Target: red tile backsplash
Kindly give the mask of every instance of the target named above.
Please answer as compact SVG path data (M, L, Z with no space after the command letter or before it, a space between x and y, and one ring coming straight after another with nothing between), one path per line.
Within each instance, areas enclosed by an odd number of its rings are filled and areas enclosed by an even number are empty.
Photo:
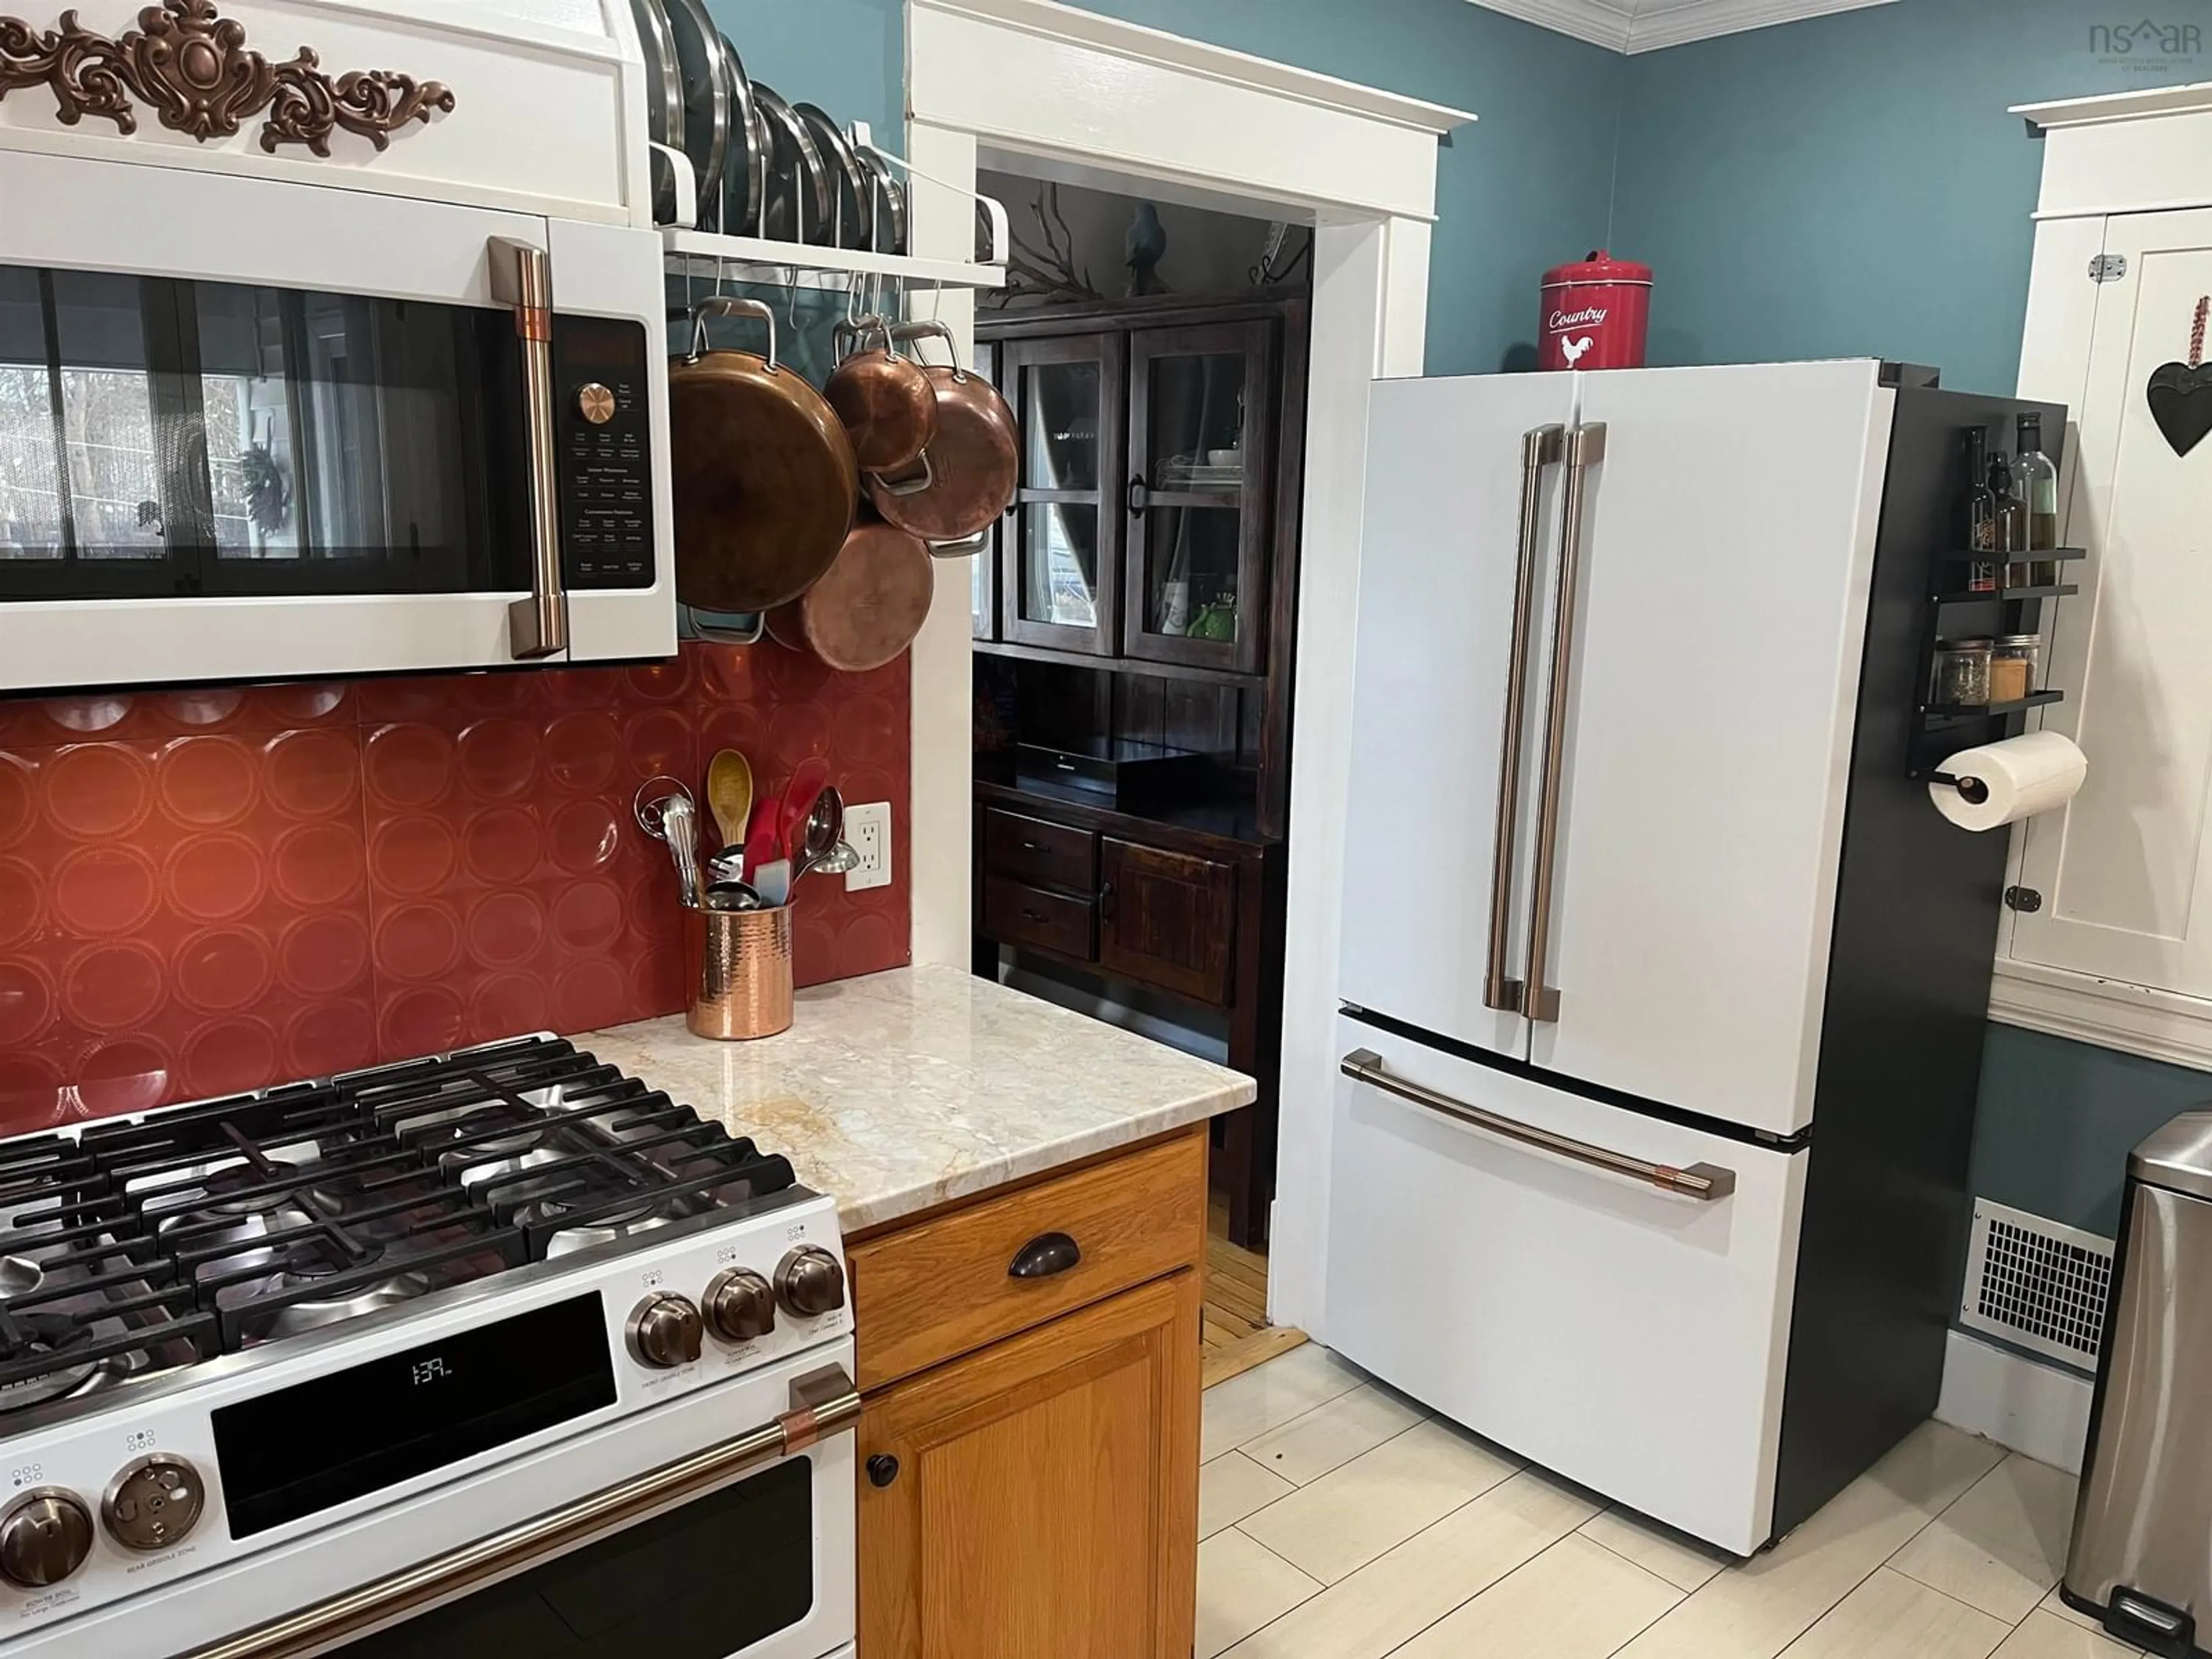
M700 788L707 757L723 745L741 748L764 787L776 787L807 754L825 755L848 802L889 800L903 826L909 778L908 662L848 677L769 644L748 649L690 645L668 664L0 701L0 1133L256 1087L541 1029L575 1031L681 1009L684 976L673 870L630 815L637 785L664 772ZM801 984L882 970L908 960L909 891L903 835L889 887L849 896L834 879L803 884L797 912L796 971Z

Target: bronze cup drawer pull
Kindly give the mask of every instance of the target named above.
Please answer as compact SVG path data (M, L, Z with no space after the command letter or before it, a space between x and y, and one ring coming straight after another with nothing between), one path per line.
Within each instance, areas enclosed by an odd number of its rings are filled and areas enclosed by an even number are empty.
M1081 1261L1081 1251L1075 1239L1065 1232L1051 1231L1038 1236L1018 1252L1009 1269L1009 1276L1019 1279L1039 1279L1054 1276L1074 1267Z

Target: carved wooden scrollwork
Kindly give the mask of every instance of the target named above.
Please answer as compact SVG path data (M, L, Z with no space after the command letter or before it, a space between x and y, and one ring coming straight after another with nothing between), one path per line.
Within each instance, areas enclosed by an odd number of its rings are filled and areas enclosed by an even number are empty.
M0 94L43 84L52 89L61 122L74 125L88 114L109 119L125 135L137 131L133 98L152 107L162 125L203 142L236 135L243 123L266 111L259 143L270 154L287 143L305 145L319 157L329 155L331 134L341 127L385 149L394 131L453 110L455 96L446 85L386 70L352 71L333 77L321 71L317 53L303 46L289 62L274 64L246 46L244 25L217 15L215 0L162 0L139 13L139 27L112 39L82 27L74 9L62 14L58 28L39 33L21 18L0 17Z

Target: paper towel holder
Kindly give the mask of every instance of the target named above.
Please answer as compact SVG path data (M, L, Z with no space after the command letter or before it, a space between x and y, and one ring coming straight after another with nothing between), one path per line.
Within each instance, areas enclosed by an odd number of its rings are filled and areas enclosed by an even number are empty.
M1930 772L1924 776L1930 784L1947 785L1955 787L1962 798L1971 805L1979 805L1988 801L1990 791L1984 781L1972 776L1960 776L1941 772Z

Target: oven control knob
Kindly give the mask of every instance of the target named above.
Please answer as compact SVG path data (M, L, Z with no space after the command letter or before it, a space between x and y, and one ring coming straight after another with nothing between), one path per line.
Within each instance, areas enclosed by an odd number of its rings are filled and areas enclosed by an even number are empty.
M595 426L603 426L613 418L617 408L615 394L605 385L592 381L583 386L577 393L579 411L586 422Z
M93 1516L76 1494L55 1488L40 1488L25 1494L0 1516L0 1577L20 1588L37 1589L59 1583L73 1574L86 1560L94 1542Z
M735 1344L768 1336L775 1329L776 1303L769 1285L762 1275L747 1268L734 1268L720 1273L710 1283L702 1303L708 1326L719 1338Z
M632 1312L628 1323L629 1346L640 1364L665 1370L697 1361L702 1355L702 1322L699 1308L688 1297L674 1293L657 1292L644 1298Z
M789 1253L778 1267L775 1277L776 1292L785 1309L798 1317L818 1317L846 1305L845 1275L837 1258L819 1247L805 1244Z
M108 1534L121 1546L137 1552L158 1551L181 1541L197 1524L204 1505L204 1487L196 1468L183 1457L155 1453L127 1464L107 1489L100 1515Z

